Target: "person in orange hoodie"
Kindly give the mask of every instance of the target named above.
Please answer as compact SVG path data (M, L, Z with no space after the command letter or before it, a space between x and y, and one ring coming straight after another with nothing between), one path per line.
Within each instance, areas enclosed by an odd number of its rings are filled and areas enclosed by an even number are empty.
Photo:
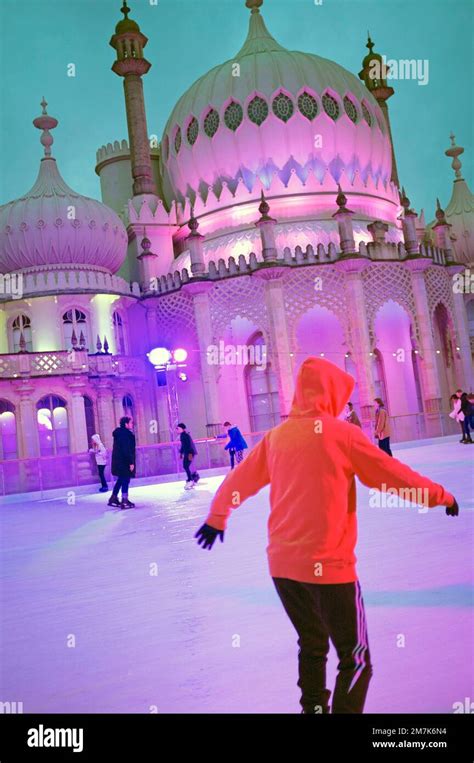
M298 635L300 704L304 713L328 713L330 694L326 687L326 663L331 640L339 657L338 672L332 704L332 713L362 713L372 671L362 593L356 571L355 547L357 536L355 475L365 485L379 490L417 488L426 489L430 507L445 505L447 515L458 516L459 508L451 493L374 446L359 428L337 418L349 399L354 387L354 379L329 361L310 357L304 361L298 373L293 404L288 419L268 432L242 463L226 477L214 497L208 517L195 536L203 548L211 549L218 536L222 541L230 512L270 482L269 544L267 548L270 572L279 597Z

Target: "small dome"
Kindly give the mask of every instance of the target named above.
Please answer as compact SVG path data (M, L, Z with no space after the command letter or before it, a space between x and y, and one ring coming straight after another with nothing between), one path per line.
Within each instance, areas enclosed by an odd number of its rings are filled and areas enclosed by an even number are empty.
M115 30L116 34L121 35L119 34L124 34L128 32L140 32L140 29L137 23L131 19L125 18L117 23Z
M45 149L45 156L41 161L38 177L31 190L23 196L0 207L0 272L6 273L27 268L47 268L51 266L96 268L114 273L119 269L125 259L127 247L127 233L124 225L116 213L101 202L79 194L67 185L60 174L50 149L53 139L49 130L57 124L56 120L46 114L44 101L43 115L33 121L35 126L43 130L41 141Z
M140 29L137 23L133 20L128 18L128 13L129 15L131 9L128 6L126 0L124 0L121 11L124 15L124 19L118 22L115 28L115 33L119 35L124 34L128 32L140 32Z

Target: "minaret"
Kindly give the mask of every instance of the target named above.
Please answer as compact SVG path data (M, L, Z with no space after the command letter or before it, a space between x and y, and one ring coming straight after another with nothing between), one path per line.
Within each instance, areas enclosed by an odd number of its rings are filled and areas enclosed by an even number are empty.
M115 33L110 40L110 44L117 52L117 58L111 69L119 76L124 77L124 88L133 181L133 192L134 196L142 194L157 194L153 178L144 99L142 76L147 73L151 66L142 53L149 39L141 33L138 24L129 18L130 9L124 0L121 10L125 17L116 26Z
M359 73L359 78L364 81L367 88L376 99L383 113L387 126L391 144L392 162L391 180L399 189L400 186L395 155L387 101L394 93L394 89L387 85L386 77L390 69L384 63L381 55L373 52L374 44L368 32L368 40L366 46L369 50L368 54L364 59L362 65L362 69Z

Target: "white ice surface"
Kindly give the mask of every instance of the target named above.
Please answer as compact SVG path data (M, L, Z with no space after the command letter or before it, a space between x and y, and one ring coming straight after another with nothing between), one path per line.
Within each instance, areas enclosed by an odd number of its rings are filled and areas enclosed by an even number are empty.
M155 706L158 712L298 712L296 637L269 579L265 554L268 488L235 511L223 544L218 543L210 553L199 548L192 537L206 515L212 496L223 477L204 477L194 491L184 492L182 482L130 488L137 510L115 511L105 507L106 497L98 493L77 496L76 505L68 505L66 497L4 505L1 510L2 675L0 701L23 702L23 712L120 712L147 713ZM374 672L366 706L366 712L453 712L453 704L473 696L472 616L473 542L473 449L451 439L398 451L399 458L444 485L460 500L461 516L450 519L441 507L422 515L414 508L368 508L368 490L358 485L359 515L358 569L366 605ZM336 659L331 652L328 677L332 689ZM157 564L157 576L149 574L152 564ZM67 646L72 635L76 646Z

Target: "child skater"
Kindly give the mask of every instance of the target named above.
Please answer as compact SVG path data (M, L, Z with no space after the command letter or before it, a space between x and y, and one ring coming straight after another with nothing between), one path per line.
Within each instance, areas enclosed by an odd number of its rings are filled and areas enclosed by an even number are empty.
M228 421L224 422L224 426L227 430L229 440L224 449L229 451L231 468L234 469L235 462L236 460L238 465L243 459L243 451L248 448L248 446L238 427L233 425Z
M357 537L355 475L366 486L379 489L424 488L429 499L429 506L444 505L449 516L457 516L459 509L454 497L441 486L416 472L373 445L358 427L338 419L354 388L354 379L329 361L312 357L305 360L299 371L292 408L288 419L268 432L242 463L229 473L214 497L208 517L195 536L204 548L211 549L218 535L222 542L229 512L267 484L271 483L268 554L270 573L284 608L298 635L300 700L303 713L329 713L330 692L326 687L326 662L331 640L338 654L338 673L332 703L332 713L362 713L372 671L362 593L356 571L354 550Z

